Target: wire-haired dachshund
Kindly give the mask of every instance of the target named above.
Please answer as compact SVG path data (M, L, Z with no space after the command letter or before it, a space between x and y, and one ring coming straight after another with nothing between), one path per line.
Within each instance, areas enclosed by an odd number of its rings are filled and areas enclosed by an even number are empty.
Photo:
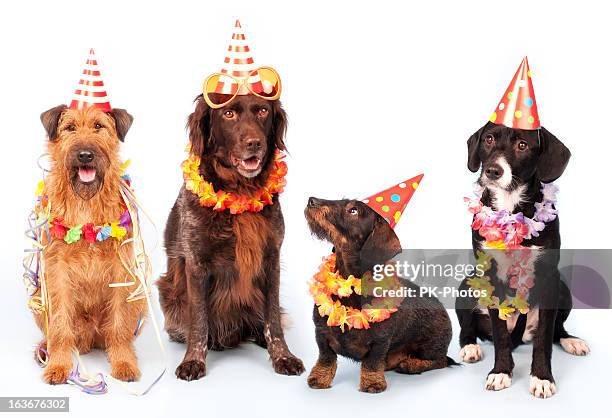
M309 387L320 389L330 387L336 372L336 363L338 354L361 362L360 391L375 393L384 391L387 386L384 374L385 370L395 370L400 373L415 374L452 365L454 361L446 356L448 347L452 337L452 328L447 312L435 297L405 297L394 314L382 322L371 323L369 329L354 329L343 332L339 327L328 326L326 318L320 315L316 305L313 313L319 357L308 378ZM379 214L362 202L354 200L324 200L311 197L305 210L305 215L311 231L317 238L333 243L336 259L336 269L345 279L351 275L361 278L367 272L371 272L375 265L385 263L401 252L400 241L390 226ZM360 310L371 298L354 294L341 299L341 303ZM418 289L416 285L401 279L401 286Z

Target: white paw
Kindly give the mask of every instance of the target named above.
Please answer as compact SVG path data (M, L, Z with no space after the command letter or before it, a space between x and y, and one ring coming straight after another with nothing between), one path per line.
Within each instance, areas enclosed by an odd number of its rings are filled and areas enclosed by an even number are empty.
M490 374L488 375L485 387L488 390L493 390L498 391L510 387L512 379L508 374L502 373L497 374Z
M530 383L530 393L536 397L544 399L551 397L556 393L556 388L555 383L551 382L547 380L542 380L534 376L531 376Z
M560 338L560 343L564 350L569 353L574 355L583 356L589 353L590 349L588 345L585 341L578 338Z
M480 361L483 357L481 347L477 344L469 344L461 348L459 355L461 361L468 363L474 363Z

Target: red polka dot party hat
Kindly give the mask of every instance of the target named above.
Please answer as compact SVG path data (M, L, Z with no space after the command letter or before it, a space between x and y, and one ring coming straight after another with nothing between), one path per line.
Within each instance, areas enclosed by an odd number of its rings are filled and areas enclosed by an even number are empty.
M95 53L93 48L91 48L77 87L75 91L70 105L70 109L83 109L91 107L96 107L106 112L111 110L110 102L103 82Z
M528 130L534 130L540 128L540 123L530 70L527 57L524 57L515 74L490 119L491 122L513 128Z
M365 203L383 217L390 224L391 228L394 228L415 191L418 187L424 175L421 174L416 176L391 187L362 200Z
M264 89L258 72L252 73L256 68L250 48L247 44L245 35L239 20L235 21L234 29L221 72L223 74L229 75L238 79L243 79L247 78L251 88L255 93L262 93ZM249 90L243 85L238 85L235 80L230 77L221 77L218 82L214 93L234 95L239 88L238 95L246 95L250 94Z

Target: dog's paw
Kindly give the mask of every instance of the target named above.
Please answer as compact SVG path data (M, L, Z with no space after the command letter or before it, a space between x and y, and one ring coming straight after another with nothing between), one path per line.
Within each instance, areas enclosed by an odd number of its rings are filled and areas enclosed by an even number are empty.
M188 360L182 362L177 368L175 373L178 379L187 381L198 380L206 375L206 366L205 362L198 360Z
M586 355L590 353L590 349L588 345L584 340L577 338L561 338L560 343L563 349L568 353L573 355L582 356Z
M124 361L120 361L112 365L111 375L115 378L127 382L131 382L139 380L141 375L140 371L136 365Z
M510 375L505 373L492 373L488 375L485 386L486 390L492 390L497 391L502 390L511 386L512 379Z
M384 371L370 371L362 368L360 376L360 385L359 390L363 392L370 393L379 393L385 391L387 387Z
M67 379L71 372L72 364L49 364L45 369L43 375L43 379L49 384L53 385L66 383Z
M373 380L369 381L361 381L359 390L362 392L371 393L381 393L387 389L387 385L386 381L383 375L382 379Z
M335 376L336 366L335 362L333 365L327 366L317 363L312 369L308 378L307 382L310 387L314 389L326 389L330 388L333 380Z
M461 348L459 354L459 358L460 356L461 361L468 363L474 363L480 361L483 357L481 347L477 344L468 344Z
M556 388L555 383L548 380L543 380L538 378L534 376L531 376L530 383L530 393L536 397L544 399L551 397L556 393Z
M292 355L283 356L273 361L273 366L276 373L286 375L301 375L305 370L305 368L302 361L296 357Z

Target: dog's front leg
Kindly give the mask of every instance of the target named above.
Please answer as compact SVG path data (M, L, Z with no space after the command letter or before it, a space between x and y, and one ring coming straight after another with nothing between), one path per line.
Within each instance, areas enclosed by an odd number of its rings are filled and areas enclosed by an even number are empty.
M377 393L385 391L387 387L387 385L384 374L386 362L390 341L386 340L387 341L377 341L373 343L369 351L362 361L360 376L360 391L371 393Z
M514 364L512 356L512 342L507 327L506 321L499 318L499 310L490 308L489 313L491 320L493 341L495 353L495 359L494 368L489 372L485 386L487 390L501 390L509 387L511 384L512 375Z
M114 293L112 297L108 317L102 330L107 354L111 367L111 375L117 379L128 382L138 380L141 374L137 364L137 360L133 343L135 330L138 326L138 322L139 314L146 317L146 307L144 300L133 302L125 302L129 292L123 288L113 289Z
M279 294L280 280L280 258L279 251L276 250L270 260L268 275L265 290L265 301L264 336L267 344L267 348L271 358L275 372L286 375L299 375L303 373L305 369L302 361L290 352L286 343L281 323L281 318Z
M176 370L176 376L180 379L188 381L199 379L206 375L206 362L208 335L208 322L207 305L205 296L208 285L208 273L206 267L200 263L192 260L187 260L185 267L187 287L187 312L188 316L187 343L187 349L183 360Z
M317 331L316 334L316 339L319 350L319 356L317 362L311 371L307 381L309 386L316 389L323 389L330 388L336 372L337 366L337 355L330 346L328 338L321 332Z
M60 271L55 271L54 266L49 266L48 282L48 290L50 302L49 319L49 327L47 331L47 347L49 354L48 363L44 371L43 377L46 382L50 384L61 384L65 383L73 367L73 352L76 348L76 339L73 330L73 325L72 318L74 318L75 312L72 294L68 288L69 278Z
M552 372L551 362L553 341L555 322L557 311L556 309L544 309L540 308L538 312L538 325L533 342L533 349L531 370L530 391L533 395L539 398L546 398L550 397L556 393L556 387Z

